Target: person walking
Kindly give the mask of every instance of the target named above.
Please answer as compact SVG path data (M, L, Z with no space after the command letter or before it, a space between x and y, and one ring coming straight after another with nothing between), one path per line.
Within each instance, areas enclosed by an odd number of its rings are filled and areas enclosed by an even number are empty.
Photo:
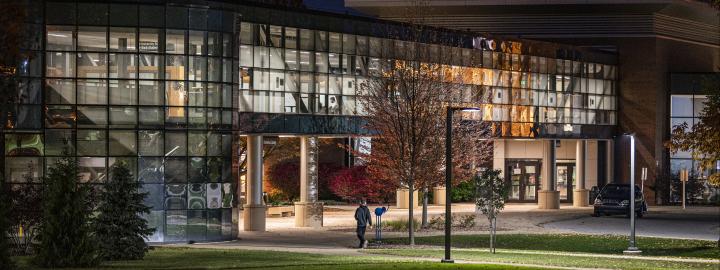
M360 204L355 213L355 219L357 222L357 236L360 242L358 248L367 248L368 241L365 238L365 232L367 227L372 225L372 219L370 211L367 206L366 200L361 200Z

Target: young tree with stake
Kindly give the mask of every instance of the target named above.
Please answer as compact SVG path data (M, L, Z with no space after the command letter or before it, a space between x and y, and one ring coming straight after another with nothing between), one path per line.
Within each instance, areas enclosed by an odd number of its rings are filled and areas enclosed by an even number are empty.
M487 217L490 227L490 251L495 254L496 234L497 224L496 222L498 214L503 210L509 191L507 184L500 176L501 172L500 170L494 170L486 169L477 176L475 177L476 191L476 210L480 212Z

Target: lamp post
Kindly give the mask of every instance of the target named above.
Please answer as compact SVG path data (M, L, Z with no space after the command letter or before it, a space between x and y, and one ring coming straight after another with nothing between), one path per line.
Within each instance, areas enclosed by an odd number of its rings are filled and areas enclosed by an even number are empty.
M447 106L446 117L445 160L446 160L445 173L445 217L445 252L444 259L441 260L442 263L452 263L455 261L451 259L451 225L452 218L451 207L452 163L452 119L454 111L478 111L478 108L468 107L457 107Z
M635 174L635 139L634 134L626 134L623 136L629 136L630 138L630 177L630 232L629 247L622 253L629 254L638 254L643 252L637 248L635 238Z

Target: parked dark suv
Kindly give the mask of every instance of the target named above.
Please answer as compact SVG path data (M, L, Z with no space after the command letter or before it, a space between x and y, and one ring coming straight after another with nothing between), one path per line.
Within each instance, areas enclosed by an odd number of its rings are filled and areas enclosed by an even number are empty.
M623 214L629 217L630 215L630 184L607 184L600 192L600 193L596 198L594 202L594 211L593 216L617 214ZM647 206L639 187L635 186L635 212L638 217L642 217L647 211Z

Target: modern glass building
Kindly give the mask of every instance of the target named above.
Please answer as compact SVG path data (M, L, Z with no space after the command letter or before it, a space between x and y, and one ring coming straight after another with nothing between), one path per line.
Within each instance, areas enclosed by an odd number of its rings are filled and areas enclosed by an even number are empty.
M479 32L595 48L617 54L617 78L615 87L617 104L617 134L635 134L638 150L635 175L639 176L644 167L648 178L643 182L646 200L652 204L671 204L676 202L679 193L677 171L684 168L691 170L691 176L703 183L702 174L692 162L688 153L671 154L665 145L673 125L685 122L691 125L701 106L705 89L717 89L717 85L701 85L702 78L720 78L720 18L718 9L713 7L711 1L695 0L626 0L622 1L602 0L490 1L477 0L457 1L431 0L423 2L428 5L426 25ZM344 0L345 6L359 12L390 20L399 20L408 6L412 6L414 1ZM629 139L618 136L610 146L618 154L608 163L616 169L607 171L613 182L629 183L631 171L629 164ZM720 190L710 188L702 192L703 201L716 201Z
M358 86L377 70L396 61L408 60L406 52L423 46L434 53L426 62L441 65L446 75L462 77L462 91L457 96L464 102L475 102L482 109L478 117L493 124L497 138L493 167L503 168L513 187L511 198L518 201L537 201L572 200L573 191L605 181L610 167L605 161L617 120L616 87L618 81L615 55L556 44L435 29L446 38L441 41L411 42L390 34L403 26L391 22L258 4L236 4L232 1L31 1L25 41L21 48L31 56L18 64L19 102L12 107L4 131L4 175L14 185L40 184L46 171L59 157L69 155L78 159L82 182L103 185L109 167L121 160L130 163L153 211L146 217L157 230L149 242L209 241L235 238L244 218L245 230L265 229L249 220L259 218L248 210L261 206L262 160L262 136L302 136L304 155L318 154L312 150L316 136L350 137L368 135L362 126L363 111ZM239 175L240 145L248 144L248 183ZM585 184L585 166L568 160L577 157L595 163L593 180ZM311 165L298 173L314 178ZM311 190L301 202L314 203ZM482 102L471 99L479 94L490 98ZM542 191L558 194L545 199ZM555 164L564 171L555 175ZM576 170L584 176L571 177Z

